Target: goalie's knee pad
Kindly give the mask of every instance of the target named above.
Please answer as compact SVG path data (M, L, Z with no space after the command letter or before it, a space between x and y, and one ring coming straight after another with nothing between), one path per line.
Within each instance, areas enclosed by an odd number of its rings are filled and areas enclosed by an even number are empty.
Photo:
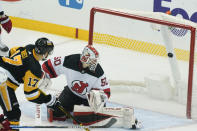
M141 122L138 121L137 118L135 118L133 109L128 107L127 108L123 108L123 121L122 119L123 124L121 125L125 125L122 127L128 128L135 129L143 127L142 126Z

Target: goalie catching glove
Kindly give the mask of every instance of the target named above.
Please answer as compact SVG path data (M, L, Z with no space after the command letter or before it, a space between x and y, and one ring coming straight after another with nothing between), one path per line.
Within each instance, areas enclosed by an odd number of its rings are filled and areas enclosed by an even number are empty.
M10 32L12 28L12 22L9 17L10 16L5 15L3 10L1 13L0 11L0 23L3 28L4 29L5 29L7 33L11 33Z
M100 111L104 106L108 99L107 95L103 92L105 91L99 90L91 90L90 92L86 94L87 96L88 102L91 109L96 113Z

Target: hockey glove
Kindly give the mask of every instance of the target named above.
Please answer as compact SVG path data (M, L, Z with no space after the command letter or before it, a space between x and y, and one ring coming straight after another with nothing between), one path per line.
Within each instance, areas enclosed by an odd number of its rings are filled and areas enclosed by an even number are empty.
M0 116L0 131L6 131L11 130L10 124L8 120L4 118L4 116L2 113Z
M42 90L46 90L50 89L50 88L52 84L52 82L50 78L48 77L47 77L46 73L44 73L42 78L39 82L38 84L38 88Z
M52 95L51 94L51 99L47 104L46 102L47 107L53 110L57 110L59 105L60 107L61 105L61 104L59 100L59 99Z
M104 106L106 102L108 99L107 95L101 90L91 90L88 94L87 92L87 97L90 108L96 113L100 111Z
M5 29L7 33L11 33L10 32L12 28L12 22L9 17L10 16L5 15L3 11L1 12L0 13L0 23L3 28L4 29Z

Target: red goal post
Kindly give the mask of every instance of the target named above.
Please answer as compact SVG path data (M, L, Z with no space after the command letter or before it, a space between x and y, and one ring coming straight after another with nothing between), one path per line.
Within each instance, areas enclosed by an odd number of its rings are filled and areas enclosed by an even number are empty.
M188 83L187 104L187 108L186 112L187 118L190 118L191 120L191 113L192 95L193 75L194 67L194 61L195 43L196 28L190 25L183 24L179 23L162 20L138 15L115 10L111 9L107 9L95 7L91 9L90 14L89 32L89 40L88 42L91 46L93 43L93 37L95 22L95 15L96 13L100 13L117 16L123 17L131 19L133 19L141 21L149 22L157 24L171 26L179 28L181 28L185 29L190 30L191 34L190 39L190 46L189 63L189 70L188 79Z

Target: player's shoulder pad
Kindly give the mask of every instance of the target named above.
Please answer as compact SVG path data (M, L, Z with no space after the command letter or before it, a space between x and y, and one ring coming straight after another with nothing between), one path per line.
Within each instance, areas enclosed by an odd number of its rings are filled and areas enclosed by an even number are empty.
M74 55L65 56L63 66L70 69L78 71L80 71L79 64L80 58L80 54L72 54Z

